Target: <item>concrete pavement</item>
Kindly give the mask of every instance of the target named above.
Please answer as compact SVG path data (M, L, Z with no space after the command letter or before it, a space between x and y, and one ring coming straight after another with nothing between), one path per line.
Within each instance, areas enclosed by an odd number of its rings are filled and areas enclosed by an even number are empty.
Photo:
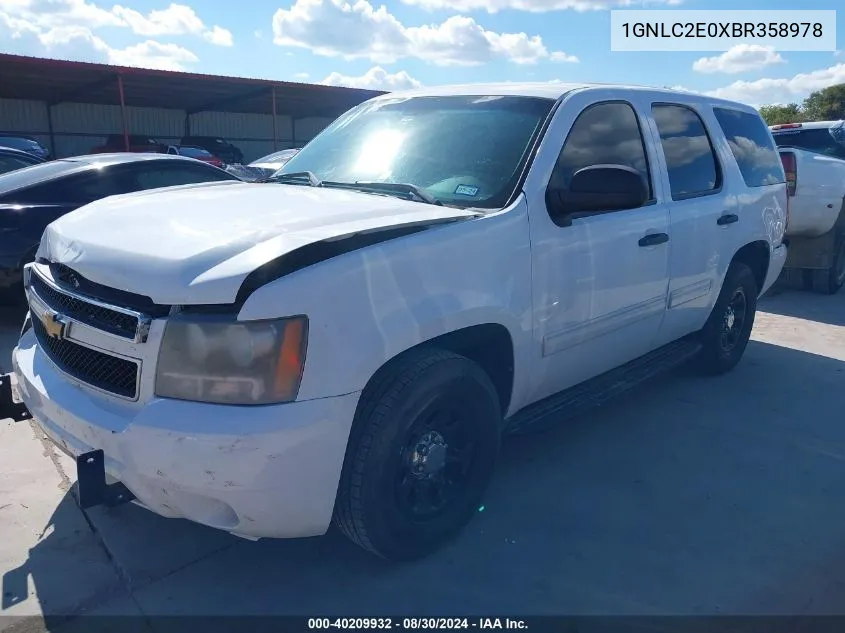
M789 614L845 613L845 327L845 292L833 297L791 291L762 300L753 338L742 364L729 375L706 380L683 370L664 377L571 424L540 435L508 440L484 509L457 542L430 559L399 566L373 559L333 532L325 537L298 541L247 542L184 521L163 519L134 506L82 512L72 498L73 464L44 443L31 423L0 423L0 567L3 595L1 616L47 614L50 631L75 626L63 617L87 613L134 614L137 625L155 630L156 622L140 616L234 614L438 615L468 612L482 615L545 614ZM0 627L34 630L35 621L18 622L0 616ZM14 340L17 321L5 336Z

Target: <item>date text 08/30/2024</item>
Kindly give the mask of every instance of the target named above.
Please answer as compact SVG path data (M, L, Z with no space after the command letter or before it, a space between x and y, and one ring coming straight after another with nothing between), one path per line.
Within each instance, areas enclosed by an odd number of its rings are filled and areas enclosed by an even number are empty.
M308 630L327 630L336 629L359 630L457 630L527 630L528 626L525 620L506 618L384 618L308 618L307 625Z

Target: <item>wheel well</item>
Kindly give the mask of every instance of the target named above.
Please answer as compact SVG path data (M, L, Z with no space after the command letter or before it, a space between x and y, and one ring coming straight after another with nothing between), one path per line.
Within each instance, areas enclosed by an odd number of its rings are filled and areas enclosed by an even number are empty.
M412 351L427 348L446 350L465 357L479 365L487 374L494 386L499 397L503 416L509 407L512 392L514 369L514 356L512 339L507 328L500 324L487 323L464 328L447 333L418 344L390 360L377 371L376 375L380 374L397 360Z
M749 266L755 278L757 284L758 290L762 290L768 271L770 256L768 243L764 241L757 241L744 245L734 256L732 262L741 262Z

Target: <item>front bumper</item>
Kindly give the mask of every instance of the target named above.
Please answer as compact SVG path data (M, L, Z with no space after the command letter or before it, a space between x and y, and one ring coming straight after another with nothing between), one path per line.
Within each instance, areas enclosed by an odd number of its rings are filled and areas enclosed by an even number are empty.
M351 424L360 393L282 405L247 407L216 405L156 398L141 406L119 402L74 385L44 356L31 330L24 334L13 354L13 365L21 398L46 435L63 451L75 457L100 449L104 454L105 473L126 486L140 504L161 516L183 518L249 538L284 538L323 535L330 523Z

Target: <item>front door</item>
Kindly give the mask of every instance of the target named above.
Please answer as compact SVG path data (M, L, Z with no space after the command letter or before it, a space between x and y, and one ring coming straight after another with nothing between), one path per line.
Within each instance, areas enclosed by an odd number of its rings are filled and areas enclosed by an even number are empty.
M597 100L594 93L571 96L550 128L542 151L548 152L549 134L558 136L562 143L548 181L565 188L576 170L595 164L622 164L639 170L649 184L650 198L641 208L592 214L567 221L550 214L541 193L530 196L535 342L537 349L534 402L641 356L652 349L664 314L668 283L669 214L652 173L656 164L653 148L643 142L643 130L647 129L635 103L617 100ZM542 170L543 158L539 154L537 166Z

